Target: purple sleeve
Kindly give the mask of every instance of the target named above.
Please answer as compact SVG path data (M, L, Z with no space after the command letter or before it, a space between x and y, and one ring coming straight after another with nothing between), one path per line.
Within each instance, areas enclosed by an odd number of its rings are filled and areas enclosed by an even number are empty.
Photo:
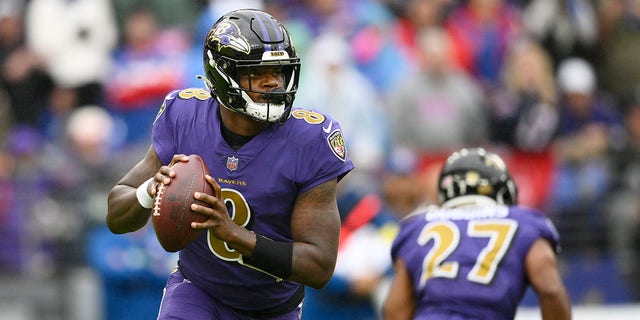
M531 226L527 230L531 237L530 241L532 245L537 238L545 238L558 254L560 251L560 240L559 235L553 223L539 211L528 208L518 207L513 209L518 215L525 225Z
M163 164L169 164L175 152L175 146L176 146L174 133L175 119L176 115L172 107L175 103L179 103L180 100L173 98L178 91L176 91L169 93L163 102L154 121L152 129L152 143L153 147Z
M321 140L317 143L309 143L300 154L301 160L296 163L302 163L304 167L301 170L308 179L304 179L304 182L300 189L302 193L318 185L335 178L339 181L349 172L354 168L352 161L348 157L340 126L337 121L327 117L321 129L317 126L313 127L315 129L311 134L315 140L319 135Z
M401 221L401 227L397 235L392 244L391 253L392 260L395 261L399 258L402 258L406 260L406 257L402 257L401 254L403 252L410 252L406 254L410 256L415 254L419 254L419 252L414 252L414 247L412 244L412 235L418 234L417 229L421 228L424 223L420 221L424 221L424 214L418 214L416 215L410 216Z

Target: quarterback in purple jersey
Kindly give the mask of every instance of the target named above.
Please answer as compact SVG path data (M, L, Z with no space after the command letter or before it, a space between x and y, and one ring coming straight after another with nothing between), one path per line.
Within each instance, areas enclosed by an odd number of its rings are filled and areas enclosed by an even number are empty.
M490 320L514 319L518 305L530 284L538 295L543 319L571 319L570 301L558 270L556 256L559 246L558 234L549 220L535 210L517 206L517 189L503 160L498 156L481 148L459 150L448 157L440 175L438 188L441 207L431 206L417 210L402 222L400 231L393 244L391 252L396 273L384 305L385 319L482 319Z
M203 58L206 77L202 77L206 87L177 90L167 94L153 125L151 146L145 157L128 172L109 193L107 223L113 233L133 232L148 223L152 198L160 184L169 184L175 173L171 167L174 162L186 160L186 155L197 154L203 158L211 174L205 178L213 186L214 195L195 193L194 198L204 201L206 206L193 205L192 209L208 217L207 222L191 224L192 228L205 230L198 239L180 251L178 267L169 275L157 319L299 319L305 286L321 288L331 279L336 262L340 223L336 200L337 182L354 168L347 155L339 124L327 115L314 111L292 107L298 82L300 64L286 29L272 16L260 10L244 9L230 12L216 21L205 40Z

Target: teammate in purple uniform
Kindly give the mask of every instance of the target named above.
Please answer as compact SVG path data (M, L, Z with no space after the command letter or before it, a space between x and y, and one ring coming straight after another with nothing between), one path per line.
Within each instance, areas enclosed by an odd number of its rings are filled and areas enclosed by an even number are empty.
M401 230L394 242L391 252L396 273L384 306L385 319L513 319L527 287L531 285L538 295L543 319L571 319L570 302L557 267L558 235L551 222L535 210L517 206L517 189L504 162L500 157L481 148L459 150L448 157L440 175L438 188L441 207L432 206L415 212L402 222Z
M339 124L329 116L310 110L292 108L299 75L299 61L286 29L272 16L262 11L245 9L227 13L215 23L206 38L204 46L205 89L193 88L169 92L153 124L152 143L145 157L122 178L109 194L107 224L112 232L119 234L138 230L149 221L151 200L159 184L169 184L175 173L169 165L186 159L185 154L200 154L212 173L206 180L214 187L215 195L195 193L193 197L203 200L208 206L195 206L194 210L210 218L204 223L194 223L191 227L206 230L201 237L179 252L179 266L169 277L157 319L299 319L305 286L321 288L330 280L336 262L340 223L336 200L336 187L339 180L354 168L347 155Z

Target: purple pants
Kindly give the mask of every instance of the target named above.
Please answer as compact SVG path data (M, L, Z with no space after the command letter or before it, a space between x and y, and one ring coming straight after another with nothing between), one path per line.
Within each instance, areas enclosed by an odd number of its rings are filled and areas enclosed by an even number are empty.
M207 293L182 276L181 272L175 271L169 277L164 291L159 313L157 320L252 320L256 319L267 320L299 320L301 317L301 305L288 313L274 317L264 318L260 317L258 318L245 315L240 312L234 310L208 295Z

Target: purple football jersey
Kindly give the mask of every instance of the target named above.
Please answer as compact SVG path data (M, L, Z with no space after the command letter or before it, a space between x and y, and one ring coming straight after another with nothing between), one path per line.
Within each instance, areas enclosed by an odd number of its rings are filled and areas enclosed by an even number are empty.
M278 241L292 241L291 225L291 215L297 196L318 185L335 178L340 179L355 167L347 156L339 124L326 115L310 110L294 109L289 119L283 124L272 124L235 152L222 137L218 102L204 89L186 89L170 93L165 100L153 125L152 136L153 147L164 164L169 163L174 154L199 154L206 163L212 176L222 188L222 195L235 223L257 233ZM291 281L277 281L275 277L240 264L241 258L240 254L207 232L203 232L201 237L179 252L180 269L187 278L224 304L244 311L259 311L276 307L294 295L301 285Z
M412 278L416 304L415 319L450 319L452 315L472 319L512 319L528 285L524 262L528 251L536 239L545 238L558 252L559 236L551 222L537 211L528 208L499 206L476 206L444 209L432 207L409 217L402 222L401 229L392 247L392 259L403 259Z

